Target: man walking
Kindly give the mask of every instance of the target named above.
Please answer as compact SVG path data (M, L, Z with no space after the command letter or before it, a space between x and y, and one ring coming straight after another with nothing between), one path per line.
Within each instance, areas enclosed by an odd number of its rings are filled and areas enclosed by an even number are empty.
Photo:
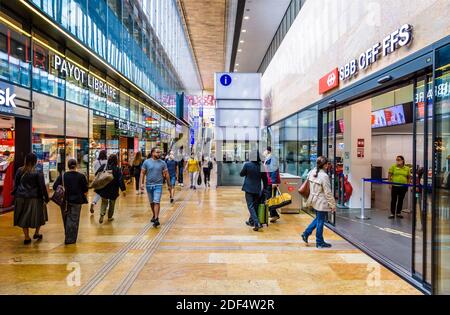
M142 166L141 175L141 190L144 191L144 182L146 188L149 200L153 214L152 222L154 227L158 227L160 224L159 220L160 204L164 179L165 178L168 184L169 190L172 189L170 179L168 175L167 166L165 162L160 159L161 155L161 151L157 148L153 148L151 151L151 158L146 160L145 161Z

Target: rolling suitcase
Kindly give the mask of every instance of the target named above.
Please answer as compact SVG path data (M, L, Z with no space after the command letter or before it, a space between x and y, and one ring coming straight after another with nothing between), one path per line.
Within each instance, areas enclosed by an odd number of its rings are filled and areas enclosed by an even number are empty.
M261 225L264 225L269 226L269 220L268 207L264 204L259 204L257 213L258 219Z

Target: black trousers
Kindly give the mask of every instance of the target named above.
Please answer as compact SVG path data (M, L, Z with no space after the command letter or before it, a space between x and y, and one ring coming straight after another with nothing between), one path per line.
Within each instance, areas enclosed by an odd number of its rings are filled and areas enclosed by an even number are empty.
M393 215L397 214L397 215L401 214L401 213L403 206L403 202L406 194L408 190L408 187L402 186L394 186L393 184L391 191L391 214Z
M260 195L258 194L254 194L246 192L245 195L246 201L250 216L249 221L251 224L256 225L260 222L259 221L257 214L257 210L259 205L260 199Z
M205 185L209 182L210 182L210 174L211 170L208 168L203 168L204 177Z
M135 188L138 192L140 189L140 174L141 176L140 172L136 174L135 175Z
M77 239L79 226L80 216L82 205L80 204L70 204L70 202L67 206L66 211L62 210L63 221L65 230L65 244L72 244L76 243Z

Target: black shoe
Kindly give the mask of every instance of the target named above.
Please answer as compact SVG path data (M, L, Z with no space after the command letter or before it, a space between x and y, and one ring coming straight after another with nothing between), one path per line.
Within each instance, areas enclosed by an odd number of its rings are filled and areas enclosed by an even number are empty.
M154 229L155 228L159 226L160 224L159 219L156 219L153 224Z
M33 239L42 240L43 239L43 235L41 234L35 234L33 237Z
M399 214L395 217L402 219L404 218L403 215Z
M174 198L170 198L170 203L173 203L174 202Z
M394 219L396 217L394 215L390 215L388 218L390 219Z
M100 224L102 224L104 220L104 216L100 216L99 221Z
M280 219L280 217L278 214L277 216L271 217L270 221L271 223L275 223L276 221Z
M154 223L155 222L155 218L153 217L152 216L151 223Z
M248 226L252 226L251 227L255 225L253 224L249 221L247 221L244 223Z
M302 240L307 244L308 244L308 237L310 236L308 236L303 233L301 236Z
M32 240L30 239L26 240L25 239L23 243L25 244L23 245L27 245L31 244Z
M263 226L260 224L256 224L253 229L255 231L259 231L259 228L260 230Z
M323 242L325 243L319 244L317 244L316 247L319 248L331 248L332 246L331 244L327 243Z
M90 209L90 213L93 214L94 212L94 206L96 206L92 203L91 202Z

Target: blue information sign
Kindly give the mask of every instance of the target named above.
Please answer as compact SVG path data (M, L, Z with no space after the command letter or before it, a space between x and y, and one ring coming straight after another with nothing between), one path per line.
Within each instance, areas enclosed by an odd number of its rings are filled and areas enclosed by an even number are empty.
M220 81L223 86L228 86L232 83L232 79L230 75L226 74L225 74L220 77Z

